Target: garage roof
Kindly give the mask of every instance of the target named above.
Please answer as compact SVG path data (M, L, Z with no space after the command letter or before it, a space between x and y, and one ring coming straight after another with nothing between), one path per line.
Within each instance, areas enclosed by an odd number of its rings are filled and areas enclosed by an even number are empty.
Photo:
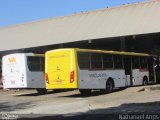
M102 9L89 12L84 12L67 16L55 18L52 18L44 20L17 25L9 27L0 28L0 51L7 50L26 48L40 46L55 44L70 42L85 40L112 37L132 35L160 32L160 21L159 23L160 17L160 0L155 0L150 2L131 4L125 5L117 7L109 8Z

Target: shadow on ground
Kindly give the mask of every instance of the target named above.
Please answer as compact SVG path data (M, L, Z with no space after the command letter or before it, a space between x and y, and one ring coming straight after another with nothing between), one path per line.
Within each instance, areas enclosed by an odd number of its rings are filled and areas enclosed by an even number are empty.
M12 104L8 102L2 102L4 103L0 103L0 112L9 112L17 110L27 109L27 108L35 106L36 105L34 105L30 102L21 103L17 104Z
M120 105L120 106L103 109L90 110L84 113L69 114L61 115L27 115L30 117L26 118L28 117L19 118L25 120L31 119L44 120L51 120L49 119L58 120L120 120L120 117L125 117L125 115L130 116L130 118L125 118L125 120L134 119L134 120L138 120L141 119L136 117L144 117L144 119L142 120L160 120L160 101L158 101L156 102L138 103L128 103Z
M36 92L32 93L27 93L18 95L14 95L17 97L24 96L43 96L39 94ZM51 92L47 92L46 94L42 94L44 95L56 93L53 91L49 91Z
M118 89L114 89L111 93L108 93L97 90L92 91L90 95L82 95L79 93L70 95L60 96L58 97L69 97L73 98L76 97L74 98L78 97L76 98L81 97L90 97L103 95L110 94L121 91L125 90L127 88L116 88Z
M43 96L51 94L61 93L64 92L62 93L72 91L74 90L52 90L54 91L49 91L45 94L41 95L36 92L32 93L34 92L30 93L25 93L18 95L14 95L15 97L28 96L28 97L31 96ZM91 95L82 96L80 93L69 95L62 96L64 95L61 96L61 95L58 97L89 97L103 95L108 94L110 93L101 92L97 90L96 92L96 90L92 92ZM120 88L116 89L112 92L112 93L121 91L127 88L123 88L119 89Z
M52 90L54 91L49 91L45 94L40 94L35 91L33 94L33 92L31 93L27 93L18 95L14 95L17 97L24 96L41 96L45 95L58 93L72 91L70 90Z

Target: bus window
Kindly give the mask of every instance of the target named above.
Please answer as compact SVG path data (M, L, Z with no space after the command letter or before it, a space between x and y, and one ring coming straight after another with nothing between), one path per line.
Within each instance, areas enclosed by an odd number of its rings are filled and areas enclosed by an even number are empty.
M29 70L32 71L43 71L43 69L41 69L45 66L42 67L41 60L40 62L40 57L30 56L27 57L27 62ZM44 65L44 64L43 63L43 65Z
M92 53L91 56L91 69L102 69L102 58L101 54L97 53Z
M78 64L80 69L88 69L86 70L90 69L90 54L85 52L77 52Z
M122 69L123 67L122 58L123 57L119 55L115 55L113 56L114 64L114 68L117 69Z
M139 69L140 67L140 63L139 59L140 61L139 57L135 56L133 57L132 58L132 68L135 69Z
M148 64L147 66L148 61L146 57L140 57L140 62L141 68L148 68Z
M103 55L103 69L113 69L113 59L112 55L104 54Z

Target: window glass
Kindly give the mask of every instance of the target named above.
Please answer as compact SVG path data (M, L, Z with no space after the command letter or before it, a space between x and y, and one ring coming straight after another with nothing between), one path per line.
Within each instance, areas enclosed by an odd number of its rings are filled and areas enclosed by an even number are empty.
M90 69L90 54L85 52L77 52L77 56L79 68L82 69Z
M147 64L148 62L147 57L140 57L140 62L141 68L147 68Z
M100 53L91 53L91 69L102 69L102 57Z
M103 55L103 69L112 69L113 67L113 60L112 55L104 54Z
M45 65L45 57L40 57L40 71L44 71Z
M113 56L114 64L114 68L117 69L122 69L123 67L122 58L123 57L119 55L115 55Z
M27 62L29 70L32 71L43 71L44 69L44 57L38 57L32 56L28 56L27 59L28 62Z
M133 57L132 58L132 68L135 69L139 69L140 67L140 61L139 57L135 56Z

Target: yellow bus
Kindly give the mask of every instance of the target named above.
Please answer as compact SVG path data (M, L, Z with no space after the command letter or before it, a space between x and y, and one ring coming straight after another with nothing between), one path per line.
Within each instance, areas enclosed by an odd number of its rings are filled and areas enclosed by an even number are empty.
M155 77L155 72L154 68L153 55L143 53L125 52L109 51L99 50L81 49L75 48L66 48L62 49L59 49L53 50L46 52L45 57L45 76L46 88L49 89L79 89L80 93L83 94L90 94L92 89L105 90L110 93L114 88L119 87L123 87L139 85L146 85L150 83L154 83L156 78Z

